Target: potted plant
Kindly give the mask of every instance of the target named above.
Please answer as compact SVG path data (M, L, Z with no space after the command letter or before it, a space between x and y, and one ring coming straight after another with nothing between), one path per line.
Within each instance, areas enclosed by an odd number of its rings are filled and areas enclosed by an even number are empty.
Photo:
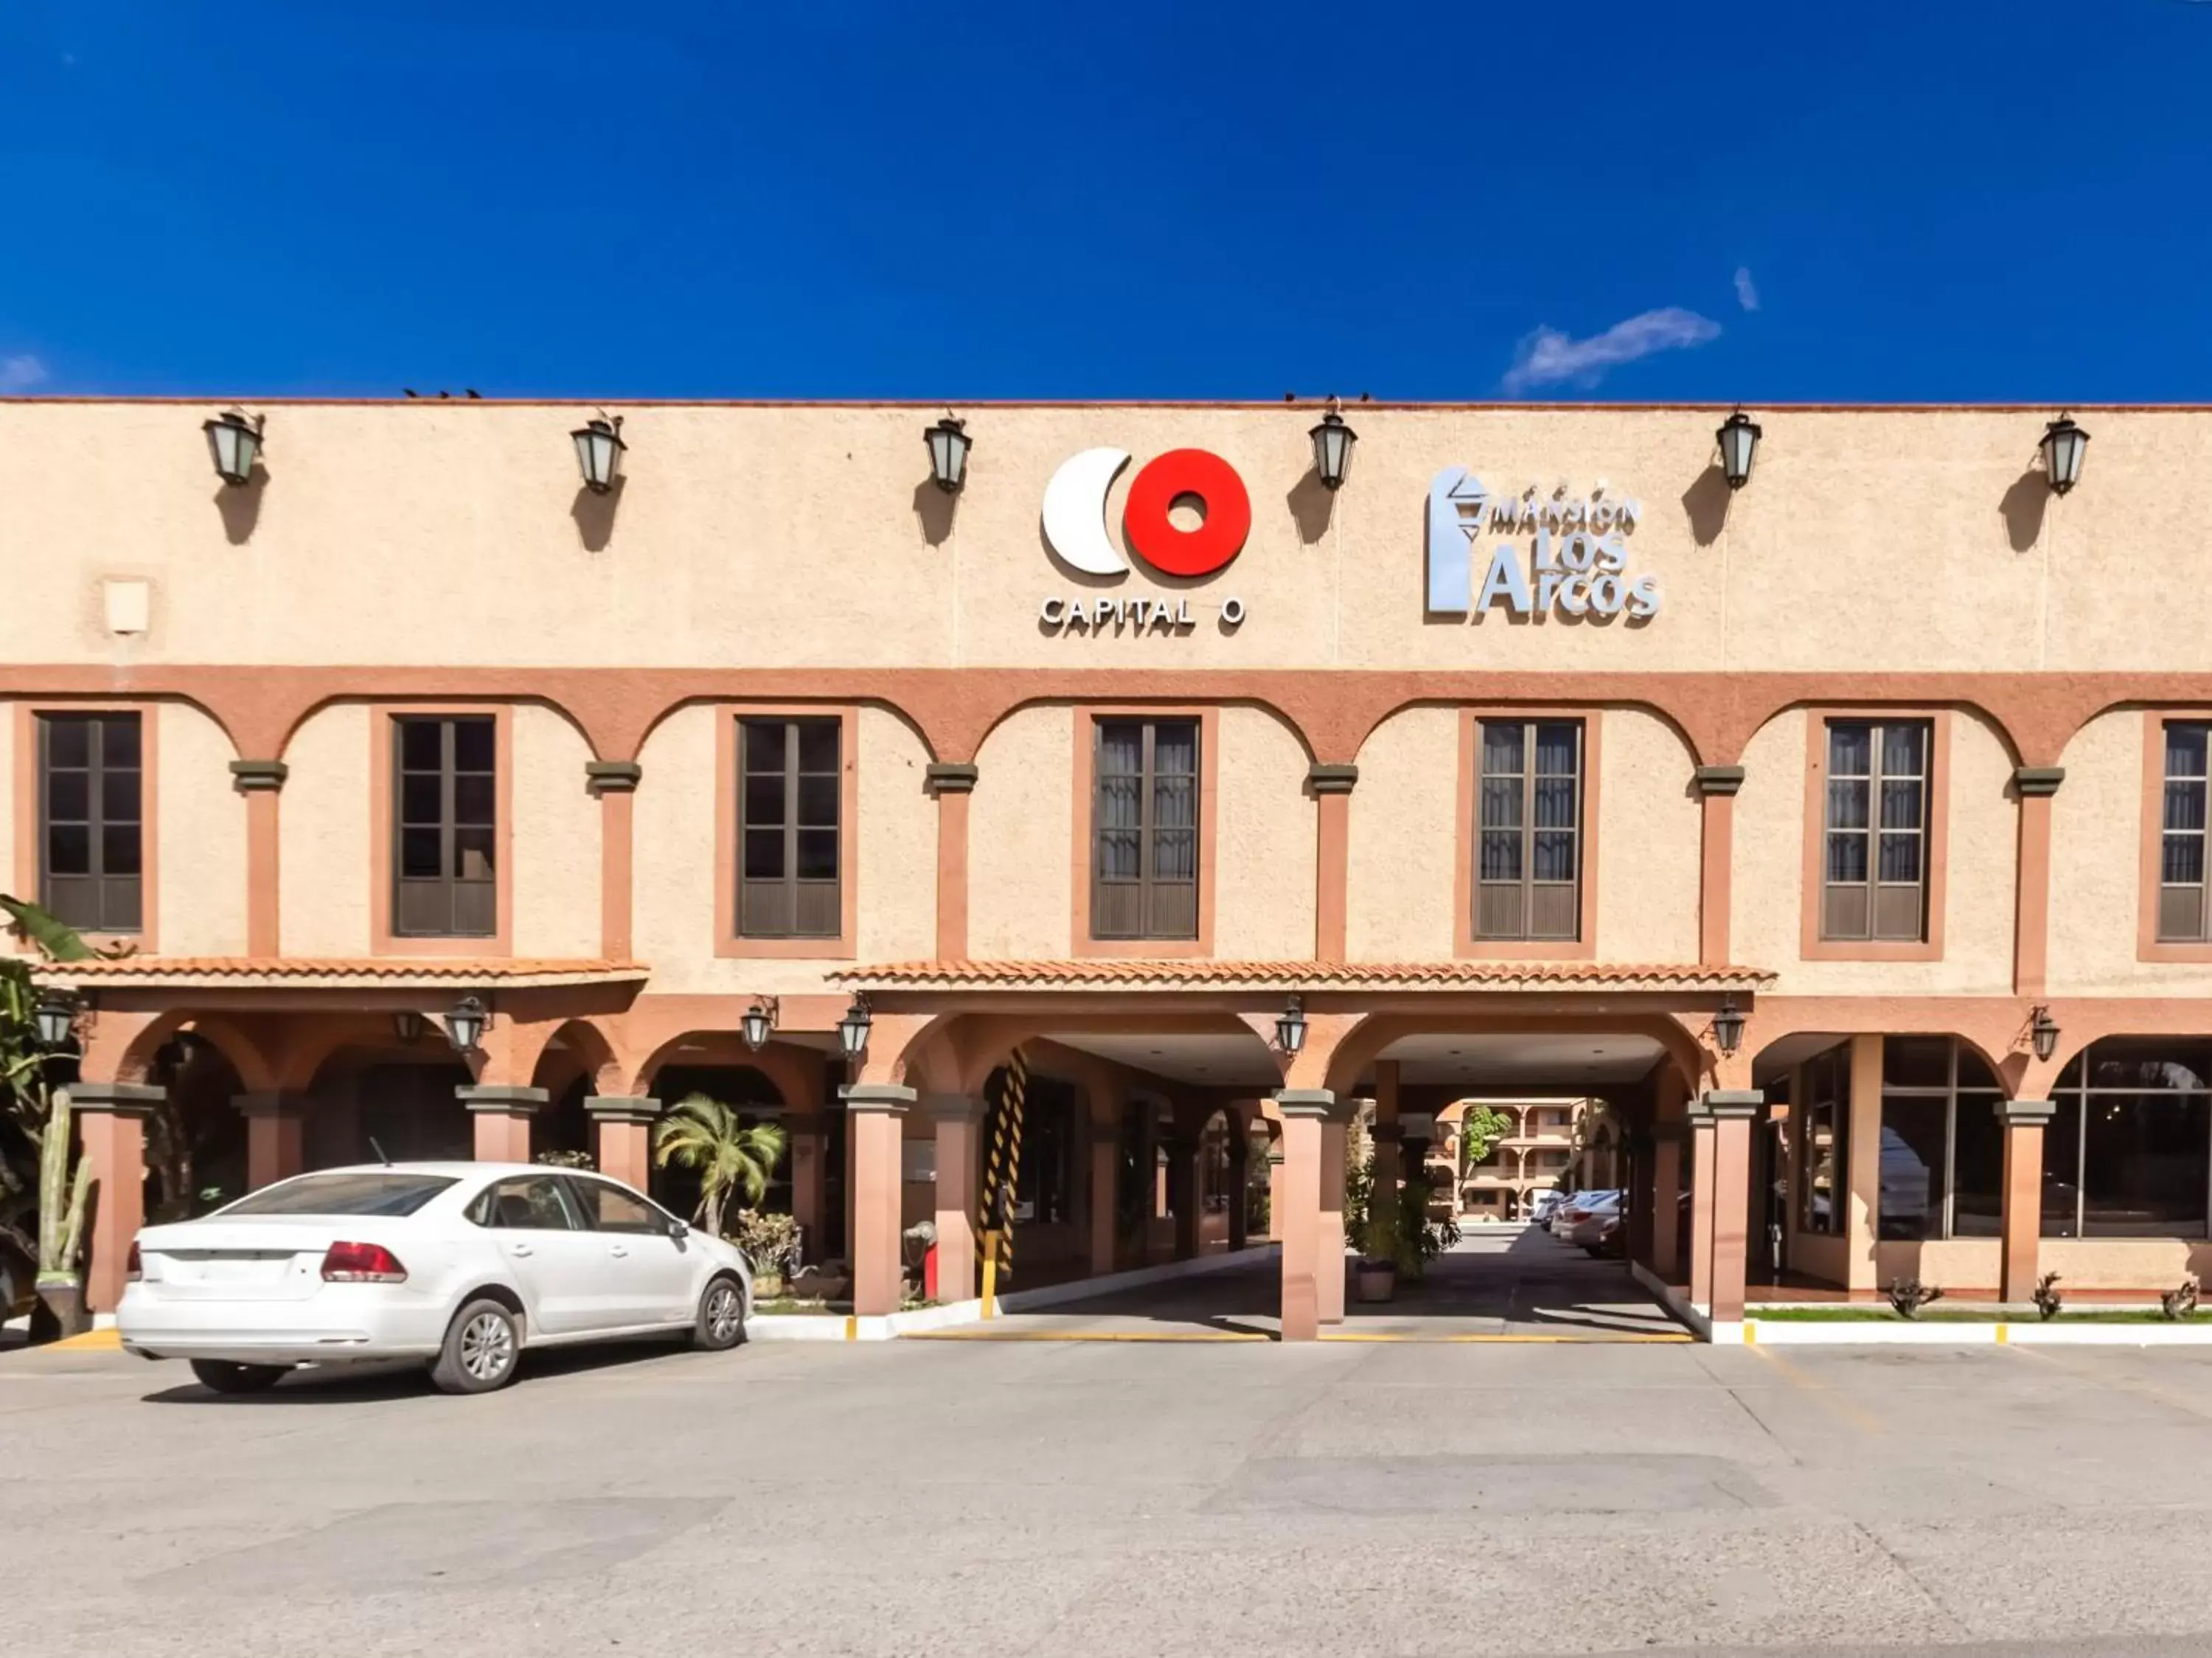
M787 1291L788 1277L796 1264L801 1234L796 1218L788 1215L765 1214L749 1210L738 1214L731 1232L732 1240L742 1249L753 1270L753 1288L757 1300L780 1299Z
M1393 1301L1400 1277L1418 1277L1420 1264L1417 1241L1418 1230L1409 1234L1404 1218L1419 1214L1419 1196L1409 1187L1410 1202L1394 1191L1372 1187L1364 1195L1365 1221L1360 1238L1361 1252L1354 1265L1355 1298L1363 1304Z

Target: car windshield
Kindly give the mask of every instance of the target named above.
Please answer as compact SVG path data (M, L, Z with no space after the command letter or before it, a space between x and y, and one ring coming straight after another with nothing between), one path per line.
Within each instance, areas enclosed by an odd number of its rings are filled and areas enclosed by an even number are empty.
M223 1216L283 1215L404 1216L412 1215L440 1192L457 1183L453 1177L380 1170L356 1170L301 1175L255 1192L219 1211Z

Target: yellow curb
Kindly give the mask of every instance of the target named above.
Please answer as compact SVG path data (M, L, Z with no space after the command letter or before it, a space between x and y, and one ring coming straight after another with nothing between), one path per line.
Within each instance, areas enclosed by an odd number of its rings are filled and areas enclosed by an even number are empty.
M1995 1326L1995 1342L1998 1344L2008 1344L2008 1326L2003 1322L1998 1322Z
M1436 1344L1638 1344L1686 1343L1694 1339L1690 1334L1631 1332L1604 1336L1586 1336L1556 1334L1437 1334L1366 1332L1324 1332L1316 1338L1325 1342Z
M112 1327L87 1332L46 1344L43 1350L50 1351L70 1350L122 1350L119 1332Z
M1746 1320L1743 1326L1743 1343L1747 1345L1756 1345L1758 1342L1758 1325L1756 1320Z
M848 1315L844 1321L844 1338L848 1341L857 1340L857 1315Z

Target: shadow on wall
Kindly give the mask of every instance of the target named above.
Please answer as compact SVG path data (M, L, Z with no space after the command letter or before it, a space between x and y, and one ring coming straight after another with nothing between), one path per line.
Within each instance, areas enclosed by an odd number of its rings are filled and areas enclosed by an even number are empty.
M957 497L938 486L933 479L926 479L915 486L913 497L914 510L927 545L932 547L942 546L951 533Z
M609 490L601 493L580 485L571 508L571 515L578 528L580 542L586 551L595 553L605 551L611 542L620 499L627 483L627 478L618 473Z
M1718 464L1712 464L1698 475L1680 497L1696 545L1701 547L1712 546L1725 526L1731 494L1725 474Z
M268 477L265 466L257 463L246 483L236 485L219 482L214 500L222 518L227 539L232 546L243 546L249 540L257 522Z
M1310 469L1303 474L1285 497L1293 517L1301 542L1309 547L1318 543L1328 531L1334 496Z
M2051 493L2045 476L2039 468L2032 466L2014 481L1999 502L1999 510L2004 520L2011 548L2018 553L2033 550L2039 537Z

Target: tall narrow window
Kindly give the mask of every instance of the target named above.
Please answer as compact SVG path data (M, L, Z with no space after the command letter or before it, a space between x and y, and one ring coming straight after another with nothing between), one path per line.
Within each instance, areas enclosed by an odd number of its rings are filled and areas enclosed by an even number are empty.
M1575 941L1580 933L1581 899L1583 725L1578 721L1485 721L1480 722L1476 897L1473 934L1478 939Z
M836 939L842 932L841 838L842 721L836 718L757 718L741 721L739 830L742 865L736 930L740 937Z
M1848 1163L1847 1141L1850 1111L1849 1045L1840 1045L1817 1056L1806 1065L1807 1100L1802 1119L1800 1166L1802 1172L1799 1225L1803 1232L1825 1235L1841 1235L1844 1230L1844 1179Z
M1927 844L1931 726L1925 720L1885 722L1838 721L1829 723L1821 935L1824 940L1918 942L1926 936Z
M2209 725L2202 722L2173 722L2164 724L2165 752L2158 929L2160 942L2203 942L2211 936L2212 908L2206 904L2206 856Z
M1982 1059L1952 1037L1891 1036L1884 1039L1880 1153L1876 1202L1878 1236L1886 1241L2001 1235L2002 1131L1994 1111L2002 1094L1996 1079Z
M125 933L143 930L142 718L136 713L40 715L38 722L40 905L64 923L86 932Z
M495 720L490 716L396 717L393 934L407 937L489 937L497 934L497 750Z
M1185 940L1199 936L1198 856L1200 792L1199 723L1193 720L1103 720L1095 726L1091 923L1094 938Z

